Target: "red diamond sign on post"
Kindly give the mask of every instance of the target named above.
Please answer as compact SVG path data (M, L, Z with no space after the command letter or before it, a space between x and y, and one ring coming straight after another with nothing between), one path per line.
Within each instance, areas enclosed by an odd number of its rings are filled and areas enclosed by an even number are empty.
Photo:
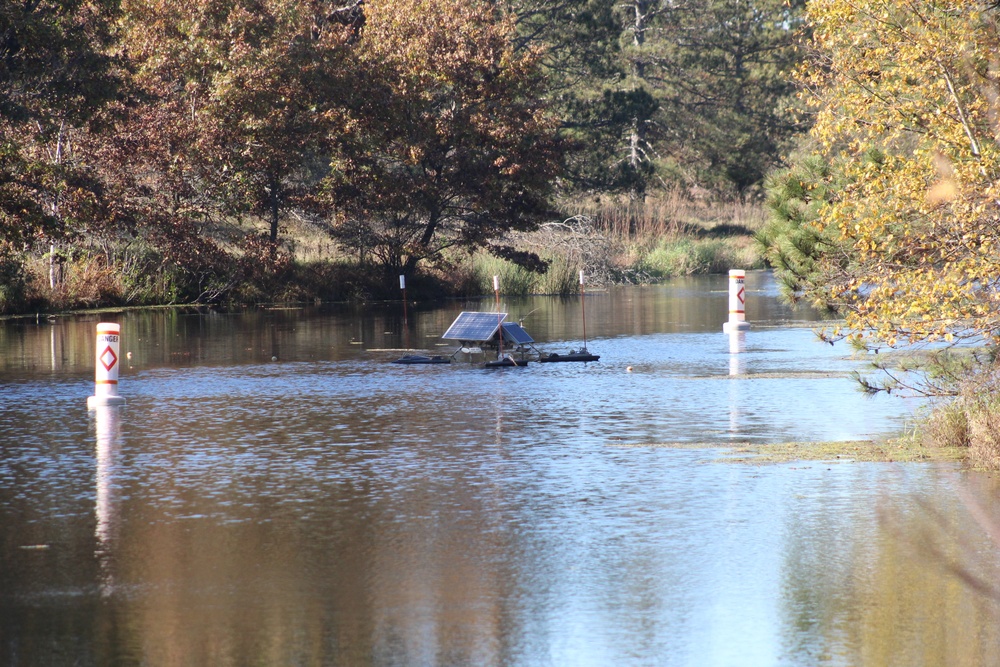
M745 305L746 307L745 271L740 269L729 270L729 320L723 324L723 331L729 333L747 331L750 326L746 321Z
M97 324L97 336L94 348L96 354L95 365L95 394L87 399L88 410L111 406L125 405L125 399L118 395L118 376L119 372L121 327L118 323L101 322Z
M108 372L116 365L118 359L113 349L109 345L101 354L99 357L101 363Z

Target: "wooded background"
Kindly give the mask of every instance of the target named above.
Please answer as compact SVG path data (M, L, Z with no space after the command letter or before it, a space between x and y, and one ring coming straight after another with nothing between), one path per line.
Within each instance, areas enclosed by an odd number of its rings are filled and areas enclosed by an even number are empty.
M153 0L4 0L0 7L0 301L6 309L26 308L25 266L31 259L48 258L52 290L66 277L59 269L86 255L91 273L114 269L127 281L117 299L130 302L219 300L247 278L267 273L277 280L290 260L284 231L292 224L331 239L330 248L388 275L446 265L451 252L479 249L538 270L539 257L505 243L505 234L575 215L573 201L620 197L633 203L664 192L733 201L758 198L762 180L805 126L795 112L793 69L801 60L802 1L775 0L435 0L337 0L197 0L181 3Z

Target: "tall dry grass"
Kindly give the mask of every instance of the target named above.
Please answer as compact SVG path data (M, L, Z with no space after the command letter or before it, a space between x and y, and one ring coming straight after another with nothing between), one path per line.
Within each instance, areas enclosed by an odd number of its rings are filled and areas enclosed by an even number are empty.
M720 237L752 233L761 228L766 220L766 212L760 203L731 201L718 201L687 196L677 190L639 201L626 198L604 198L577 202L570 206L574 213L588 216L593 220L594 228L617 239L638 240L656 240L695 236L711 236Z
M651 282L676 276L709 273L723 273L733 268L756 269L765 267L765 260L753 243L754 234L766 223L766 211L760 203L732 201L717 201L689 196L676 191L638 201L622 198L606 198L568 203L564 207L578 218L588 219L593 234L601 235L610 242L604 245L609 254L601 264L608 268L604 271L614 282Z
M1000 371L994 368L978 376L974 376L965 382L958 396L951 400L939 403L922 422L918 428L918 435L924 443L930 446L968 447L967 459L970 465L976 468L991 470L1000 470Z

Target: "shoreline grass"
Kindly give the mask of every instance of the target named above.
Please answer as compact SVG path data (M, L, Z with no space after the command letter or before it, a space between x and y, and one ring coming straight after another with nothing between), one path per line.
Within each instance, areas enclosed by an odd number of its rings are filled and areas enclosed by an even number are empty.
M253 225L232 223L213 230L205 245L216 250L189 262L167 256L141 239L93 240L57 250L58 263L54 265L54 288L50 286L50 261L47 253L34 253L0 264L0 312L6 314L63 312L82 309L200 303L247 305L286 300L303 302L377 299L395 294L395 276L340 249L328 234L310 225L288 223L277 252L257 241ZM536 231L513 233L501 242L520 252L534 253L549 264L546 273L535 273L482 251L447 257L439 266L425 265L411 277L412 297L431 298L492 294L492 275L500 275L507 295L578 293L577 271L585 271L588 286L598 287L616 284L654 284L676 276L725 272L732 268L757 269L766 267L752 240L767 216L761 203L715 201L669 192L634 201L620 197L557 202L566 218L543 223Z
M765 225L766 211L760 203L720 202L694 199L675 193L666 193L640 202L610 198L561 202L561 208L567 217L563 221L545 223L537 231L512 234L508 240L510 244L550 260L561 276L575 277L575 271L581 269L586 272L589 284L653 284L675 277L700 274L724 273L733 268L752 270L766 268L766 262L754 241L755 234ZM538 293L561 293L549 288Z
M609 446L625 448L659 448L697 450L718 449L723 453L712 462L720 463L759 465L804 462L843 463L860 462L967 462L968 449L963 447L930 447L922 445L914 438L907 436L883 441L865 440L770 443L686 443L674 442L652 443L609 443Z

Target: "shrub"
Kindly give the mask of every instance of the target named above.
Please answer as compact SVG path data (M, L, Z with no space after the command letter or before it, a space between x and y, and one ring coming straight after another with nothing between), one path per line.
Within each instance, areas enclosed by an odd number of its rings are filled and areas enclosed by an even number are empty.
M923 422L921 430L921 439L926 446L939 447L969 446L969 421L964 402L960 399L955 399L938 405Z
M576 294L579 290L579 268L566 257L562 256L554 256L549 259L548 270L538 278L536 286L536 293L558 295Z
M993 470L1000 470L1000 378L998 371L995 367L966 379L959 395L951 400L937 405L923 422L920 429L921 440L929 446L960 446L968 448L968 462L975 467Z
M982 396L974 402L967 414L968 423L969 461L974 467L992 470L1000 470L1000 400L994 396Z
M476 277L475 284L480 294L493 294L493 276L499 276L501 294L515 296L523 296L534 293L538 274L505 260L486 254L476 254L473 259L474 273Z
M546 294L565 295L578 293L578 265L569 257L554 253L541 257L549 265L544 273L535 272L503 259L484 253L478 253L472 257L471 270L463 277L459 271L450 277L453 283L456 275L463 279L461 283L456 283L459 293L468 296L479 296L493 293L493 276L499 276L501 294L513 296L525 296L533 294Z
M27 301L27 285L24 262L20 258L7 256L8 257L0 257L0 313L11 313L20 312L25 308Z
M661 241L656 248L639 259L637 263L638 269L653 278L659 279L683 275L688 275L698 272L698 262L696 256L696 243L688 238L672 241Z

